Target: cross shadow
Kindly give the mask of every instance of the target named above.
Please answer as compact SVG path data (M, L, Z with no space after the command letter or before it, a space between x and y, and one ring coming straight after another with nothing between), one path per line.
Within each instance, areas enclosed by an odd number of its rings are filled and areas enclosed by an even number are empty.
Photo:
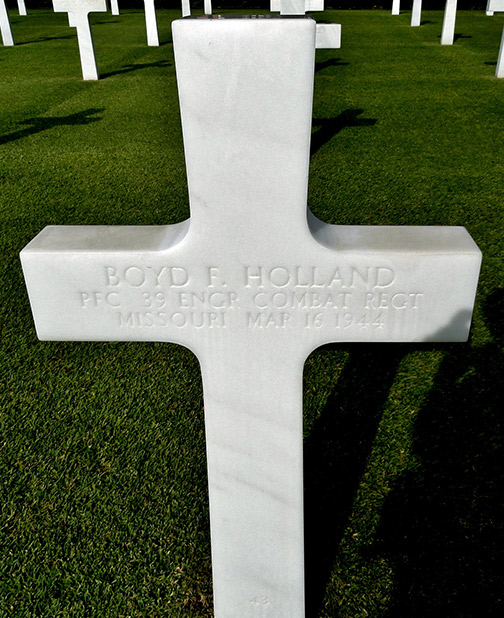
M304 445L306 605L306 617L313 618L319 615L320 608L342 536L353 506L353 500L361 479L369 453L375 437L378 425L401 359L409 348L401 344L384 344L377 347L369 344L354 344L347 348L349 356L337 385Z
M132 64L128 65L121 69L114 71L106 73L101 74L101 78L105 78L110 77L116 75L127 73L146 68L163 67L171 66L171 63L166 60L162 60L154 62L141 64Z
M439 581L466 588L472 593L472 579L466 577L465 584L458 584L466 565L460 562L460 550L453 549L461 539L452 529L460 512L469 520L474 513L464 511L478 494L485 497L493 494L494 502L487 519L499 523L502 538L499 550L490 551L489 543L497 541L489 523L483 539L478 536L479 517L467 527L459 521L460 535L472 528L476 534L475 545L482 544L474 569L484 570L490 581L499 553L504 553L504 513L498 513L496 507L504 485L504 423L502 419L503 397L499 403L495 394L504 361L503 352L494 344L481 351L459 344L433 343L447 352L418 416L420 423L415 425L414 446L422 441L424 451L434 451L426 466L432 466L431 481L426 487L425 463L418 477L412 481L408 471L400 483L393 477L388 481L396 487L388 495L381 513L381 523L372 543L359 549L362 559L374 564L379 561L394 564L394 604L386 618L420 618L451 615L466 618L498 615L490 613L444 613L450 596L446 588L435 589ZM355 344L342 348L349 355L335 389L304 444L306 605L306 618L315 618L319 615L326 590L362 477L401 361L411 350L418 350L418 344L392 344ZM480 492L467 481L468 474L479 475L466 467L486 456L490 461L486 468L491 471ZM428 336L429 342L453 333L454 328L467 322L467 312L459 312L449 324ZM504 292L491 301L491 309L501 331L500 338L504 343ZM364 598L369 591L357 589L363 583L347 583L357 588L352 594L356 598ZM469 459L461 455L473 439L477 445ZM502 595L495 576L492 591L494 600ZM429 604L433 597L439 602L439 614L433 613ZM492 413L477 427L482 409ZM488 567L483 565L484 556L490 556ZM467 384L461 387L461 379L468 375ZM430 582L429 590L421 587L426 580ZM422 422L431 426L423 433ZM483 594L477 600L482 604Z
M338 58L333 58L320 62L316 62L315 67L315 72L318 72L330 67L335 66L344 66L350 64L347 62L343 62Z
M316 126L321 127L312 134L310 154L313 155L324 145L343 129L347 127L374 126L377 122L377 119L361 118L358 117L365 111L361 109L353 109L351 108L344 111L335 118L327 119L312 119L312 126Z
M456 616L460 618L472 618L476 616L495 617L503 615L502 577L504 560L504 434L502 382L502 369L504 365L504 289L493 292L484 305L485 321L492 335L492 342L478 348L466 346L450 345L437 373L435 382L416 419L413 455L419 463L394 481L394 485L385 502L375 544L369 549L370 559L385 558L394 571L394 590L387 618L414 618Z
M104 111L104 108L90 108L90 109L65 116L51 117L37 117L25 120L19 124L28 125L27 127L6 135L0 137L0 146L52 128L58 126L68 125L72 126L81 125L86 125L101 120L101 117L94 116Z
M15 44L18 46L30 44L39 43L55 40L75 39L74 35L66 35L64 36L45 37L41 37L29 41L25 41L17 43Z
M469 39L473 38L471 35L467 35L456 33L454 35L454 42L455 42L460 39Z
M116 19L114 20L110 19L112 20L104 21L96 21L90 22L92 26L96 25L100 25L115 24L120 23L120 20Z
M484 64L490 66L497 66L497 61L487 61L489 62L485 62Z
M431 24L434 24L438 22L434 22L430 20L424 20L420 22L420 26Z

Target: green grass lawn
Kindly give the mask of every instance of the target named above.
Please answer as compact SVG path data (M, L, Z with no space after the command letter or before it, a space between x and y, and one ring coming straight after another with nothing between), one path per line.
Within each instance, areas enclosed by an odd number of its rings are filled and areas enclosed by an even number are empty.
M502 409L504 294L504 81L494 77L504 16L486 17L483 12L458 12L455 45L440 47L442 12L423 11L421 28L409 27L410 14L377 10L317 13L315 19L342 23L343 49L317 51L309 205L318 217L335 224L465 225L484 254L471 338L467 344L348 344L327 346L312 353L305 366L305 463L307 618L490 618L504 613L504 427ZM64 15L31 10L26 18L10 12L17 47L0 49L1 356L0 361L0 617L200 617L212 615L211 576L202 393L198 362L187 349L169 344L38 342L17 254L46 224L164 224L184 220L189 214L170 25L179 11L158 11L161 47L147 48L142 11L92 15L100 82L81 82L76 38Z

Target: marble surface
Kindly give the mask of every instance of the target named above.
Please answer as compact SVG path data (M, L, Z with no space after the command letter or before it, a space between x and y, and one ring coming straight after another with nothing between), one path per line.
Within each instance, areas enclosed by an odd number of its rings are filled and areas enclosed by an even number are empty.
M313 349L328 342L386 342L465 341L468 335L482 254L464 228L340 226L326 224L307 212L307 190L310 150L316 26L312 18L196 18L173 21L173 37L189 192L191 219L172 226L114 227L46 227L20 254L38 336L50 340L168 341L189 347L199 358L203 379L209 488L215 618L302 618L304 614L303 519L303 451L302 378L304 362Z
M500 47L499 51L495 75L499 78L504 78L504 29L503 31ZM486 12L486 16L493 16L495 12L504 12L504 0L488 0Z
M306 9L305 0L280 0L280 15L303 15L306 13Z
M400 13L400 0L393 0L392 5L392 15L399 15Z
M190 0L181 0L182 6L182 17L186 17L191 15Z
M110 0L111 12L112 15L120 15L119 5L118 4L118 0Z
M55 12L64 12L68 13L69 25L76 28L82 71L82 76L84 80L98 80L99 76L96 62L92 32L89 22L89 12L107 12L106 0L53 0L53 7Z
M159 41L157 24L155 8L155 4L154 0L144 0L145 17L146 21L147 45L150 46L159 46Z
M504 28L503 31L498 57L495 76L499 78L503 78L504 76Z
M204 0L204 14L208 15L212 15L212 4L211 0Z
M22 16L26 16L27 14L25 2L25 0L17 0L18 10L19 15Z
M316 29L316 49L337 49L341 48L341 24L317 24Z
M3 44L5 46L12 46L15 44L14 37L12 31L8 12L6 4L6 0L0 0L0 28Z
M420 26L421 18L422 0L413 0L411 20L410 26L415 27Z
M504 11L504 0L488 0L487 6L486 9L487 14L493 15L495 11L496 12L500 12Z
M441 45L452 45L454 41L455 26L456 18L457 4L457 0L446 0L445 10L444 15L441 38Z
M270 12L281 12L281 14L304 14L308 12L324 11L324 0L302 0L299 2L296 0L270 0ZM300 13L294 12L287 13L286 11L292 11L297 9ZM281 5L285 5L283 9Z

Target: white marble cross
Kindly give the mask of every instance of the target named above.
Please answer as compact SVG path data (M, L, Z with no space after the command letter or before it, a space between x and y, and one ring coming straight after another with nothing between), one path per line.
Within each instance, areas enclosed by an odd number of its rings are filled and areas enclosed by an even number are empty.
M291 16L304 15L309 11L324 11L324 0L271 0L271 12L279 11L282 16ZM316 49L337 49L341 48L341 24L336 24L331 23L327 24L316 24Z
M457 0L446 0L442 31L441 38L441 45L452 45L454 41L455 26L456 18L457 4Z
M146 23L147 43L148 46L159 46L159 41L157 23L156 17L155 4L154 0L144 0L144 6Z
M20 16L26 16L27 14L25 3L25 0L17 0L18 8L18 12Z
M191 15L190 0L181 0L182 2L182 17L186 17Z
M394 15L399 15L400 13L400 0L393 0L392 5L392 9L391 14Z
M89 12L107 12L106 0L53 0L54 12L68 12L69 26L76 27L82 71L83 80L97 80L99 76L95 57L93 40L91 28L89 22Z
M119 5L118 4L118 0L110 0L111 12L111 14L116 16L119 15L120 15Z
M324 0L270 0L270 12L279 12L283 15L300 15L309 12L324 11Z
M207 15L212 15L212 1L210 0L204 0L204 14Z
M5 0L0 0L0 28L3 44L5 46L13 46L15 43L14 38L12 32L9 16Z
M504 28L503 31L498 57L495 76L499 78L504 78ZM500 12L504 11L504 0L488 0L486 12L487 16L493 16L495 12Z
M413 0L412 10L411 21L410 25L413 27L420 26L421 18L422 0Z
M44 340L161 341L184 344L198 356L203 379L209 487L215 618L300 618L304 617L302 376L305 359L316 347L331 342L390 342L461 341L467 340L481 259L477 246L463 227L336 226L323 223L306 211L314 76L315 22L309 18L185 18L172 23L191 212L190 219L174 225L129 227L47 227L20 253L38 336Z
M504 11L504 4L503 0L488 0L486 10L486 15L489 16L493 16L495 12L499 12Z

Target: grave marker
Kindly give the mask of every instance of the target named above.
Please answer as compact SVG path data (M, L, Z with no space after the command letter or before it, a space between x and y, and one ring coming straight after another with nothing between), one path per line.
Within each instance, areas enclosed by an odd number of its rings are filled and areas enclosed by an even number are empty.
M146 22L147 44L149 46L159 46L159 41L157 24L154 0L144 0L145 16Z
M446 0L442 31L441 38L441 45L452 45L454 41L454 36L456 16L457 6L457 0Z
M282 16L292 16L305 15L307 11L324 11L324 0L271 0L271 11L279 10ZM337 49L341 48L341 24L316 24L316 49Z
M496 69L496 77L500 78L504 77L504 28L503 32L500 45ZM493 16L495 12L504 12L504 0L488 0L487 8L486 13L489 16Z
M111 14L116 16L120 15L118 0L110 0L111 10Z
M504 11L504 4L503 0L488 0L486 10L486 15L489 16L493 16L495 11L496 12L500 12Z
M191 15L190 2L190 0L182 0L182 17L186 17Z
M20 252L38 336L45 340L168 341L191 348L200 361L203 379L210 505L215 618L300 618L304 617L302 414L302 377L305 358L318 346L331 342L465 341L468 335L481 258L478 248L463 227L338 226L325 224L307 212L307 200L316 28L312 18L187 18L173 22L173 36L192 217L181 223L165 226L49 226Z
M392 10L391 14L394 15L399 15L400 13L400 0L393 0L392 5Z
M411 26L414 27L420 26L421 18L422 0L413 0L412 12L411 19Z
M5 0L0 0L0 29L4 46L13 46L15 43L14 38L12 32L9 16Z
M270 0L270 12L280 12L285 15L295 15L304 14L307 12L324 11L324 0Z
M89 12L107 12L106 0L53 0L54 12L64 12L68 13L69 26L76 28L82 71L83 80L95 80L99 79L94 50L94 46L91 28L89 22Z
M212 4L211 0L204 0L204 14L207 15L212 15Z
M18 8L18 12L20 16L26 16L27 14L25 3L25 0L17 0Z

